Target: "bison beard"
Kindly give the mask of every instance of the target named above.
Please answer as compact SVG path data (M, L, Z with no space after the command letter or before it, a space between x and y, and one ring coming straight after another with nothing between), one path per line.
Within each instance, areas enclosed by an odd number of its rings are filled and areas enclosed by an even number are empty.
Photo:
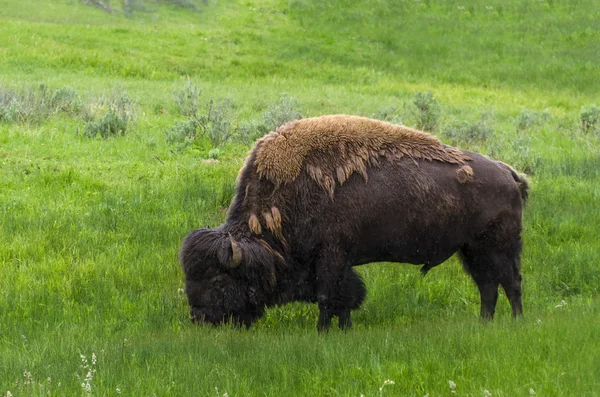
M333 317L338 316L340 329L351 327L351 310L359 308L365 297L366 289L354 266L380 261L420 264L424 274L458 252L464 266L479 288L481 299L481 317L493 318L500 284L504 289L515 317L522 313L520 263L522 206L527 197L527 181L508 166L480 155L444 146L432 137L423 133L428 142L418 142L420 152L399 153L392 145L388 134L385 148L373 151L373 135L394 133L395 127L377 121L347 116L329 116L296 123L309 132L315 119L319 124L316 131L323 146L305 150L302 172L290 179L277 180L261 174L260 151L266 149L269 140L262 139L252 151L238 179L236 194L230 208L225 224L213 229L200 229L189 234L182 244L180 259L186 279L186 292L193 322L218 324L229 321L248 326L262 316L266 307L297 301L318 303L320 313L317 327L320 331L329 329ZM342 147L349 165L338 172L338 180L327 175L327 166L339 162L332 147L328 147L327 134L343 134L357 119L365 134L351 134L354 153ZM294 132L295 124L285 127L270 140L284 139ZM421 133L410 130L411 139ZM434 146L428 159L428 145ZM360 149L368 146L370 153Z

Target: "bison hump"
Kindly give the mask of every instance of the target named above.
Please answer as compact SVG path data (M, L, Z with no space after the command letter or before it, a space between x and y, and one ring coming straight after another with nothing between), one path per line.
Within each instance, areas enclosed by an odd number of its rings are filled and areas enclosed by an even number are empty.
M470 159L456 148L444 146L436 137L417 130L368 118L344 115L331 115L295 121L284 125L260 139L254 149L254 165L260 177L265 178L278 185L292 182L304 172L308 175L332 197L336 183L342 184L356 171L366 179L368 167L378 164L382 157L393 162L407 156L415 160L437 161L455 164L461 164Z

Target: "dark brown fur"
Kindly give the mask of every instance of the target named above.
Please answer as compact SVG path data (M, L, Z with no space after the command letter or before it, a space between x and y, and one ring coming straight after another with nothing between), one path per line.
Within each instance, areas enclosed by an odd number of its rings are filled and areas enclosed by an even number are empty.
M507 165L487 159L483 156L440 145L445 153L452 153L456 161L415 156L410 144L407 149L412 155L390 156L386 150L379 151L377 156L345 168L333 152L326 150L315 161L311 149L304 154L301 170L289 181L267 176L258 159L263 139L252 152L238 178L238 187L225 224L217 228L193 231L184 241L180 256L186 279L186 291L194 320L216 323L232 318L235 322L249 325L263 313L265 307L297 300L319 303L319 330L328 329L333 316L338 316L341 328L350 326L350 311L359 307L366 295L364 285L352 267L377 261L422 264L424 274L459 251L465 267L480 289L482 317L493 317L498 286L502 284L511 303L514 316L522 312L519 265L522 204L527 196L526 180ZM230 268L233 256L231 238L243 252L240 266ZM360 123L363 136L368 135L370 127L379 123ZM356 161L356 156L348 156L349 162Z

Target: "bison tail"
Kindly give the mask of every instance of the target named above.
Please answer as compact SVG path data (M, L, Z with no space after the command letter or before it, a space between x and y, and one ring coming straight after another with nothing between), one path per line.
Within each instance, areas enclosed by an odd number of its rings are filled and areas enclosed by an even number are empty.
M511 167L503 163L510 171L513 178L517 185L522 199L525 203L529 196L529 182L525 174L519 173Z
M517 174L518 181L517 179L516 179L519 189L522 198L524 202L526 202L529 196L529 182L526 176L527 175L520 173L522 174Z
M511 174L514 180L518 187L523 202L526 202L529 196L529 182L525 174L519 173L514 169L510 166L500 161L497 162L500 166L504 166Z

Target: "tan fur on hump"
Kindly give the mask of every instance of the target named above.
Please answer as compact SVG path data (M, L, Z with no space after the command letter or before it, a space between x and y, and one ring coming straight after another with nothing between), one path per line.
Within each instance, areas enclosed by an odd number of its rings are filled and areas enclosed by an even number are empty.
M435 137L417 130L363 117L344 115L333 115L299 120L287 124L270 133L258 142L255 149L256 153L254 164L259 175L279 184L292 182L304 171L322 187L332 198L336 182L342 184L355 172L359 172L366 180L368 167L377 164L380 157L395 161L407 155L414 160L433 160L456 164L461 164L470 159L456 148L446 147Z
M473 180L474 173L472 168L466 164L456 171L458 181L462 184L470 182Z

